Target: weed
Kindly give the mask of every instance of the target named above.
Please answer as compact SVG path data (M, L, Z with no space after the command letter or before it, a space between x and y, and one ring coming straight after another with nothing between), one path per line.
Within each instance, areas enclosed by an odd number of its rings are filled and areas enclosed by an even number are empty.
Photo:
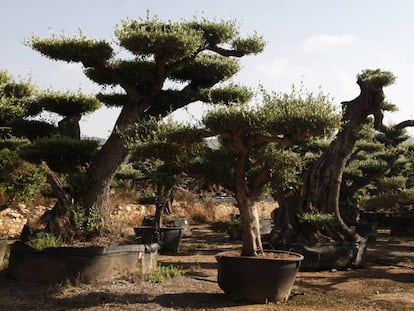
M194 265L191 265L189 270L191 271L189 272L197 272L201 270L201 267L199 263L198 263Z
M167 266L158 266L158 269L153 272L149 274L145 277L146 281L153 283L159 283L163 282L167 279L173 278L182 275L182 271L179 266L169 265Z
M71 211L71 219L74 225L78 230L80 234L86 237L91 234L100 233L103 227L101 213L96 207L92 207L89 211L89 214L86 210L82 205L78 204L73 204Z
M53 234L44 232L39 232L41 233L36 234L35 238L30 241L29 243L32 247L37 249L40 250L50 247L58 247L62 245L63 243L61 237L57 237Z
M187 245L181 249L183 249L183 251L189 251L189 252L201 250L207 249L212 247L212 245L211 245L206 242L203 242L199 243L194 243Z
M240 221L236 219L235 220L221 221L217 221L212 223L211 226L212 230L216 232L227 232L235 230L240 228Z

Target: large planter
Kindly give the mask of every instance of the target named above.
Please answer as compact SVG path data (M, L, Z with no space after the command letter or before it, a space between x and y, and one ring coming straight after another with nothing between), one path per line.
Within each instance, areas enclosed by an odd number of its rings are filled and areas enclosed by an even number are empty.
M334 242L318 243L311 245L307 245L300 243L294 243L287 245L274 245L278 249L282 249L295 252L304 256L304 259L301 264L301 271L319 271L335 269L339 269L341 270L354 267L359 267L364 266L367 249L368 239L365 237L358 242L340 241Z
M393 219L393 215L392 213L382 212L360 212L360 222L365 223L376 223L378 228L390 228L392 224Z
M190 237L191 235L191 230L189 222L187 217L181 216L174 216L172 217L165 217L163 222L163 226L166 227L181 227L182 229L182 236L185 237ZM145 216L142 223L142 226L149 226L153 227L155 225L154 220L155 216Z
M146 244L157 243L160 245L160 251L170 253L177 253L179 248L180 241L182 236L183 228L181 227L164 227L159 229L161 230L157 232L153 226L143 226L134 228L135 236L140 243Z
M400 236L414 236L414 217L409 217L402 216L398 217L393 217L393 222L391 228L391 235Z
M26 244L20 242L16 242L11 246L8 271L10 277L17 280L24 281L50 284L62 282L68 280L74 280L87 283L92 282L109 280L127 273L135 273L146 274L154 270L157 265L157 252L159 247L157 244L149 245L137 244L106 247L65 247L47 248L40 251L32 248Z
M302 255L296 253L283 251L265 251L269 254L274 253L280 254L282 258L274 258L271 256L262 256L254 257L240 256L237 252L231 251L229 252L223 252L216 255L216 259L218 263L218 283L220 287L225 293L244 300L255 303L280 302L288 299L303 257Z
M362 236L362 237L366 237L368 240L368 242L374 242L376 241L377 233L377 223L357 223L356 226L356 232Z
M232 240L242 240L242 234L240 226L237 222L240 218L239 214L235 214L231 216L231 220L235 222L236 222L236 223L227 230L227 233ZM264 240L268 239L268 235L271 233L273 226L272 219L270 218L266 218L264 219L259 219L260 233L262 240Z

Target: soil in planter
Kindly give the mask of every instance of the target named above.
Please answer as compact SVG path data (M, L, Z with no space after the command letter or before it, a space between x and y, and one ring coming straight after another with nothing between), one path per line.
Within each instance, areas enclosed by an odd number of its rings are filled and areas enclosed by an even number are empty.
M265 251L265 252L256 256L250 256L253 257L261 258L276 259L285 259L283 260L290 259L295 259L295 261L298 257L297 255L281 252L280 253L276 252L269 251ZM236 251L232 252L228 252L229 255L234 256L241 256L241 253Z

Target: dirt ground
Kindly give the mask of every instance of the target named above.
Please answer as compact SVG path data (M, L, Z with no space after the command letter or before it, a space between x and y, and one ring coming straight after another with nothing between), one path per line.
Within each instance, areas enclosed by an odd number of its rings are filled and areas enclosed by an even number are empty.
M160 255L158 259L160 265L174 265L180 268L183 274L160 283L152 283L133 276L124 276L110 282L98 284L73 284L43 285L18 282L8 279L4 273L0 274L0 310L175 310L229 310L233 311L252 310L402 310L414 310L414 237L393 237L386 231L380 232L376 242L370 244L366 268L343 271L299 272L293 289L292 296L288 302L277 304L254 305L232 299L223 294L216 281L217 276L215 254L221 251L240 248L239 242L230 240L225 234L212 232L207 224L192 226L192 236L183 239L178 255Z

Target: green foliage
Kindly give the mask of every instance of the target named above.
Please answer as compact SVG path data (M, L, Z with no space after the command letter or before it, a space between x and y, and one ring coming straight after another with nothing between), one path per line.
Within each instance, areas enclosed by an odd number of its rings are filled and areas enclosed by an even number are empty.
M300 215L298 215L299 222L303 224L306 224L318 227L331 223L335 221L335 217L331 214L321 213L317 212L319 213L304 213Z
M90 162L97 151L99 146L97 141L91 140L80 140L59 136L52 136L54 137L38 139L31 144L23 147L20 152L22 157L27 160L35 163L39 163L42 161L46 161L50 168L55 171L61 172L65 172L73 170L77 167L81 167Z
M29 245L34 248L38 250L42 250L46 248L53 247L58 247L62 246L63 242L61 238L54 235L50 233L42 232L35 235L34 239L30 240Z
M212 103L216 103L228 105L232 103L238 103L242 104L250 101L254 95L251 89L239 85L232 84L219 88L215 88L208 90L208 101Z
M0 126L10 126L14 120L21 118L26 115L27 109L27 101L34 92L34 88L29 82L25 81L18 82L13 80L11 76L5 71L0 71Z
M221 56L205 54L199 54L196 58L190 65L183 68L172 73L170 77L172 79L181 82L189 82L195 86L209 87L222 80L226 80L239 71L239 63L234 59L228 58Z
M193 243L189 244L182 248L183 251L193 252L196 251L205 250L214 247L214 246L209 243L205 242L202 242L198 243ZM200 270L200 266L198 265L190 268L192 269L190 270L195 271Z
M265 44L262 36L259 36L256 32L252 37L244 39L238 38L237 38L232 41L232 45L238 50L246 52L250 52L254 54L256 54L259 52L263 51Z
M128 164L122 164L118 169L114 178L114 180L112 186L120 188L132 188L144 179L144 174L138 169L134 167L131 163L126 163Z
M40 195L45 188L46 179L44 171L40 168L35 166L20 159L17 152L6 149L0 149L0 196L7 198L10 202L28 202L37 196Z
M44 55L56 60L62 60L70 62L88 61L94 63L99 62L103 62L111 58L113 54L113 51L110 45L106 42L101 40L99 41L88 39L80 32L78 36L73 38L67 37L62 33L61 35L53 35L49 38L43 39L33 35L30 39L26 41L26 44Z
M79 115L83 114L87 112L89 113L94 111L100 107L100 103L96 98L88 96L78 93L69 93L53 92L49 91L49 92L40 94L37 98L37 104L45 110L51 112L57 113L62 116L66 116Z
M156 64L151 61L127 61L117 60L112 63L112 68L116 68L119 73L126 77L126 79L140 87L140 88L147 87L154 82L156 71ZM84 70L86 76L95 82L104 85L115 85L119 83L113 75L111 69L98 67L98 68L89 67Z
M136 201L138 204L149 205L156 204L157 202L157 197L154 191L152 190L142 190L138 196Z
M400 189L397 191L391 191L379 193L372 196L373 195L366 196L361 198L359 205L362 209L372 211L380 211L380 210L397 212L402 213L406 207L414 205L414 189Z
M20 119L13 122L13 135L20 137L24 137L31 141L32 141L38 138L45 137L49 137L58 134L58 129L55 125L42 121L36 120L32 120Z
M83 205L74 203L70 209L70 221L74 226L76 230L79 237L87 239L88 237L98 235L100 234L103 228L102 216L99 210L95 207L90 208L87 211Z
M377 88L385 87L394 83L396 78L391 72L387 71L383 71L379 69L374 69L376 70L366 70L362 71L362 73L357 76L359 82L362 82Z
M123 20L114 32L119 41L120 45L136 55L150 56L153 55L157 58L165 59L165 61L176 61L195 54L204 41L203 32L189 27L184 23L162 22L156 17L151 18L148 15L146 19L132 20Z
M221 233L226 232L226 233L235 231L236 230L240 230L240 219L238 218L234 219L233 219L225 221L218 221L211 223L211 227L213 231Z
M340 200L342 205L357 206L374 210L385 210L394 211L404 204L408 199L405 194L411 190L410 179L412 168L409 160L411 157L409 149L404 143L408 136L402 131L398 130L388 129L383 132L376 132L373 127L373 123L370 119L364 126L359 135L359 139L356 143L344 173Z
M287 137L292 140L299 140L316 135L328 135L332 130L338 126L339 116L335 114L335 110L329 97L321 93L314 95L301 89L297 91L294 87L290 93L268 93L262 89L261 93L263 100L262 104L258 103L254 105L235 105L228 107L224 107L207 112L203 120L204 124L214 132L221 132L230 131L236 129L242 129L251 136L259 133L271 136Z
M145 276L145 280L152 283L161 283L168 279L174 278L182 275L182 271L180 267L174 265L162 266L160 265L156 270Z

